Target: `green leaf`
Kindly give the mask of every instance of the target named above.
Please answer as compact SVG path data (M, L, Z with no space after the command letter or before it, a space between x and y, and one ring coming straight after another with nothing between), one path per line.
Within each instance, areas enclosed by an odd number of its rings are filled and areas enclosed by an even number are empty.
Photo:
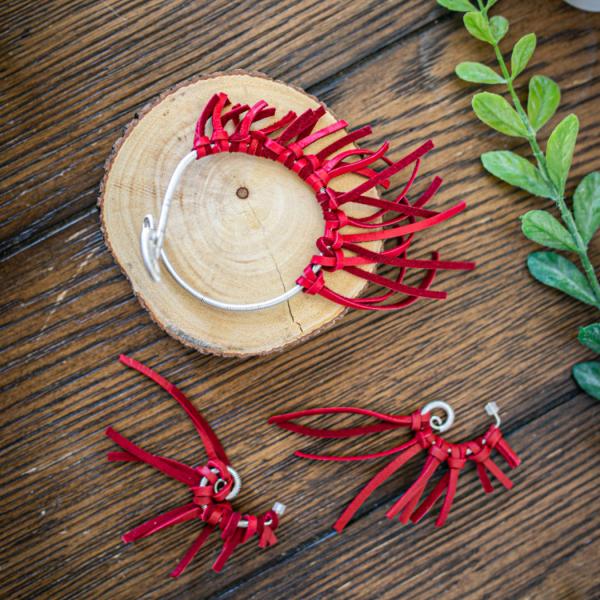
M536 37L534 33L529 33L521 38L514 46L511 57L511 74L513 79L517 77L526 67L536 47Z
M501 95L485 92L476 94L473 98L472 105L474 110L479 119L492 128L509 136L524 137L528 134L525 126L517 113Z
M490 28L491 32L494 39L497 43L505 36L509 28L509 22L505 17L501 16L494 16L489 20Z
M487 4L486 5L486 9L490 9L498 0L488 0Z
M553 252L541 251L532 253L528 256L527 263L529 271L534 278L547 286L555 288L584 303L596 306L596 301L593 293L585 277L572 262L560 255Z
M547 142L546 155L547 165L550 177L561 192L563 191L571 164L579 126L579 122L576 114L570 114L559 123L551 134Z
M529 119L534 130L539 130L554 114L560 102L560 87L551 79L541 75L537 75L532 77L529 83L529 92L527 106L527 111Z
M600 355L600 323L595 323L579 329L578 340L585 346L586 346L596 353Z
M492 44L494 43L494 39L486 18L479 12L468 12L464 15L463 20L464 24L469 33L474 37L482 41Z
M461 12L467 12L476 10L474 6L467 0L437 0L438 4L447 9L452 11Z
M600 224L600 172L596 171L588 174L581 181L577 187L574 196L574 214L577 227L585 243L589 243Z
M573 368L573 376L580 387L589 395L598 400L600 400L600 362L594 361L577 363Z
M465 81L484 84L494 84L505 83L505 79L503 78L489 67L483 64L474 62L463 62L456 66L455 72L459 78Z
M541 210L531 210L521 217L521 223L523 234L529 239L541 245L560 250L564 250L577 251L576 245L567 229L552 215L549 212Z
M534 195L546 198L550 198L552 193L539 171L534 165L524 158L511 151L495 151L484 153L481 157L484 168L493 175L507 183L525 190Z

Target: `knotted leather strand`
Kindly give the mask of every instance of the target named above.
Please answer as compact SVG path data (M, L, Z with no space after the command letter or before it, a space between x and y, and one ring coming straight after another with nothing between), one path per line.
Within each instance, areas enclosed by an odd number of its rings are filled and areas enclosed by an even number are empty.
M142 449L110 427L106 429L106 435L121 447L122 451L108 453L108 460L114 462L140 462L145 463L187 486L192 496L191 502L165 512L139 525L122 536L123 541L127 543L144 538L165 528L190 520L200 520L203 524L203 528L171 574L174 578L181 575L213 531L220 529L223 547L212 567L216 572L220 571L237 546L256 536L260 547L265 548L276 543L275 531L278 526L278 514L272 509L259 516L243 514L235 511L226 499L234 487L234 478L229 470L230 462L220 441L208 423L179 389L167 380L140 362L121 354L120 361L127 366L143 374L166 390L185 411L196 429L203 444L208 459L205 465L191 467L175 460L152 454ZM241 520L247 521L247 528L237 527Z
M444 499L435 523L437 527L442 526L447 520L457 492L459 475L469 461L475 464L484 492L492 492L491 475L507 489L512 489L512 482L494 462L491 455L494 450L503 458L511 469L516 468L521 462L496 425L491 425L483 436L460 444L450 443L434 432L430 423L430 415L417 411L407 416L390 415L365 409L349 407L331 407L304 410L270 417L269 423L300 435L317 438L355 438L396 429L406 429L411 431L412 437L403 444L378 452L348 456L314 454L300 451L295 452L295 456L314 460L343 462L347 461L368 460L394 455L393 459L371 479L355 497L342 513L334 525L336 531L341 532L368 498L380 486L409 461L420 454L426 454L423 467L417 478L387 512L388 519L398 518L401 523L418 522L428 513L443 495ZM298 419L334 414L355 415L375 419L376 422L343 429L321 428L296 423ZM444 465L448 468L429 494L422 500L427 485Z
M463 201L441 212L422 208L441 186L441 179L436 177L424 193L411 204L407 198L422 159L433 147L433 142L428 140L397 161L390 158L388 141L376 150L348 147L371 133L371 128L367 126L339 135L349 124L342 120L319 128L319 122L325 113L324 106L304 111L300 116L291 111L269 125L259 125L263 119L274 116L276 111L261 99L252 106L230 103L227 94L219 93L211 97L202 111L196 125L193 146L198 158L223 152L240 152L269 159L280 163L296 173L314 190L325 221L324 234L315 242L318 250L296 282L309 294L317 294L343 306L365 310L397 310L407 307L419 298L444 299L447 295L444 291L430 289L436 273L441 270L469 270L475 267L473 262L440 260L438 252L433 252L430 259L412 259L407 256L414 234L439 224L462 212L466 206ZM378 286L384 293L363 298L353 298L341 295L327 285L324 273L339 270ZM392 201L367 195L377 186L390 187L390 178L407 168L411 169L408 181L399 195ZM353 189L342 192L336 189L335 179L351 172L364 180ZM363 217L350 217L343 208L348 204L360 204L378 209L374 213ZM398 273L392 277L379 275L360 267L381 264L398 269ZM406 271L411 269L423 270L425 274L418 285L403 284ZM388 242L385 249L374 251L362 245L373 241ZM331 138L330 142L315 154L309 152L311 145ZM377 162L386 165L380 170L374 169ZM346 226L352 226L353 232L347 232Z

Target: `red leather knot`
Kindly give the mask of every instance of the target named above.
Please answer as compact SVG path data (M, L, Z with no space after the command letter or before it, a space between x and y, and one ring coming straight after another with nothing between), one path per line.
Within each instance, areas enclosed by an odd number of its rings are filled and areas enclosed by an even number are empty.
M270 139L262 130L252 130L248 132L251 139L255 139L261 142L261 144L265 144L267 140L271 140Z
M488 429L486 433L484 434L483 439L485 439L485 443L488 447L493 449L503 438L501 431L494 425L491 425Z
M322 168L318 168L314 170L314 176L318 178L319 180L323 182L323 185L327 185L330 181L331 177L330 173L326 170Z
M200 516L202 521L212 527L218 526L223 516L226 512L226 505L222 504L216 504L210 503L205 507Z
M465 465L467 461L466 456L465 449L458 445L450 445L450 454L448 455L447 462L450 469L461 470Z
M241 519L241 514L233 511L225 516L227 518L223 518L219 526L223 529L221 535L222 539L226 539L233 536L237 531L238 524Z
M429 449L429 454L440 462L443 462L447 460L449 456L448 454L449 444L441 438L436 436L435 441L435 445L433 442Z
M258 527L259 517L252 515L244 515L244 518L247 522L247 527L246 527L242 542L245 542L256 534L258 533Z
M274 158L285 151L286 149L285 147L274 140L265 136L261 141L264 148L268 150L270 157Z
M297 284L303 287L305 292L312 295L316 295L321 291L325 284L322 272L314 273L311 264L304 269L303 273L296 281Z
M211 136L211 141L214 143L218 143L224 141L228 141L229 138L228 133L224 130L214 130Z
M273 545L277 542L277 538L274 533L278 527L279 521L278 515L273 510L269 510L265 514L258 518L257 532L259 536L259 547L264 548Z
M207 464L196 468L196 470L201 478L206 478L209 485L192 487L195 497L205 497L207 490L211 498L218 502L224 501L231 491L234 484L233 478L226 465L221 461L214 459L210 459Z
M344 241L343 235L336 229L332 229L327 237L323 236L322 238L324 241L326 248L334 251L343 247Z
M304 155L303 160L307 161L308 162L310 166L312 171L313 171L319 168L321 164L321 160L316 155L312 154L310 155Z
M269 526L272 530L276 530L279 524L279 516L274 510L268 510L262 518L263 520L263 524L269 523L268 528Z
M294 161L291 167L293 171L299 175L302 179L306 179L310 173L311 169L311 166L306 157L302 157L299 159Z
M411 430L416 431L421 431L424 421L423 416L420 410L417 410L410 414L411 420Z
M415 435L415 440L420 447L424 449L427 449L431 447L434 440L434 436L432 430L430 429L418 431Z
M314 170L320 166L320 162L317 156L313 155L306 155L293 162L292 168L299 176L301 178L314 188L317 183L316 188L317 190L324 185L318 178L314 176Z
M344 268L345 264L344 263L345 256L343 250L339 249L329 248L326 255L331 257L335 260L334 264L323 268L328 271L333 272Z
M293 153L293 154L296 159L300 159L303 155L303 149L298 143L294 142L288 145L287 149Z
M324 211L324 217L326 221L326 224L330 227L329 231L340 229L348 225L349 221L348 217L344 211L339 209L329 210Z
M333 211L337 209L339 205L336 199L336 193L330 187L323 186L316 192L316 198L321 206L323 211Z
M210 145L211 143L210 139L206 136L202 136L194 140L193 149L196 151L198 159L202 157L206 156L211 153Z
M469 442L467 446L472 452L468 458L472 461L476 463L483 463L489 459L492 448L486 445L482 445L479 443L473 442Z
M231 505L226 502L215 504L215 512L220 513L220 519L218 523L219 528L223 529L229 521L232 514L235 514L233 509Z
M250 142L246 150L246 154L252 155L261 156L264 150L264 146L263 146L258 139L253 138Z
M292 152L286 148L285 148L280 152L279 152L276 158L276 161L284 165L284 166L288 166L291 162L291 160L293 156Z
M335 213L338 219L338 228L342 228L348 225L349 221L349 219L347 215L343 210L337 209Z

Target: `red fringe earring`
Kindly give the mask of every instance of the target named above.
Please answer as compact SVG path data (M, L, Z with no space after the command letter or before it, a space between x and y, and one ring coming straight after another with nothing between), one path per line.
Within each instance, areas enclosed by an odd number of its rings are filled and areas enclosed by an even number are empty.
M393 456L392 460L370 480L346 508L333 526L340 533L370 495L400 468L418 454L425 454L425 461L419 476L387 512L387 517L391 519L398 517L401 523L417 523L430 511L441 496L446 494L435 526L442 526L448 517L456 493L458 478L461 471L469 462L475 463L485 493L493 492L490 474L508 489L512 489L513 483L492 460L491 454L494 449L506 462L511 469L516 468L521 461L501 434L498 409L495 403L486 404L486 412L495 418L496 423L490 426L483 436L460 444L449 443L439 435L452 425L454 414L450 406L443 402L433 402L408 416L396 416L359 408L339 407L310 409L271 417L268 422L301 435L320 438L342 438L359 437L393 429L410 429L412 438L400 445L377 453L345 456L311 454L299 451L295 452L297 457L325 461L358 461ZM376 419L376 423L344 429L319 429L298 424L293 421L303 417L317 416L330 414L350 414L366 416ZM444 463L449 467L429 494L421 503L426 486ZM447 417L445 421L430 412L436 409L445 410Z
M160 264L164 265L175 281L200 300L214 307L232 311L260 310L280 303L298 292L317 294L346 307L368 310L394 310L407 307L419 298L444 299L446 292L430 289L438 270L472 270L473 262L441 260L436 250L428 259L408 258L408 250L416 233L437 225L466 209L465 201L441 212L424 208L441 186L442 180L436 176L424 192L411 203L408 196L423 157L434 147L430 139L396 162L389 158L387 141L377 150L359 148L345 149L371 133L369 125L349 132L315 153L308 150L312 144L346 128L348 123L342 120L318 129L318 122L325 113L325 108L309 109L297 116L292 110L269 125L261 125L260 121L276 113L263 99L252 106L231 103L226 93L218 93L207 102L196 124L192 151L181 160L172 176L156 226L153 214L146 215L142 229L141 248L145 264L155 281L160 281ZM313 189L325 222L323 234L316 240L316 252L296 281L296 288L281 296L253 304L233 304L210 298L182 278L168 258L163 244L173 192L186 166L209 155L240 152L278 162L294 172ZM360 298L346 297L327 286L324 273L339 270L375 284L383 290L379 295ZM412 169L403 190L392 201L368 195L377 186L389 187L390 178L405 169ZM335 179L347 173L356 173L366 179L353 189L343 192L336 189ZM352 203L376 208L374 214L359 218L349 216L345 208ZM370 265L386 265L397 268L396 275L391 278L364 269ZM403 282L408 269L425 271L420 282L414 285ZM387 250L373 251L363 245L373 241L388 242ZM357 228L357 232L347 233L346 226ZM373 165L382 162L385 166L377 171Z
M286 506L276 501L272 509L261 515L257 516L235 512L230 503L239 493L242 481L232 466L218 438L210 426L178 388L150 368L122 354L119 359L123 364L147 376L168 392L186 412L196 429L204 446L208 459L205 465L192 467L171 459L149 453L140 448L109 426L105 434L121 447L124 451L108 453L108 461L135 462L145 463L187 486L192 496L191 501L139 525L121 537L125 543L144 538L164 528L190 520L200 520L205 526L170 575L174 577L180 576L213 531L220 530L224 545L212 568L219 573L237 546L245 543L255 536L261 549L277 543L275 532Z

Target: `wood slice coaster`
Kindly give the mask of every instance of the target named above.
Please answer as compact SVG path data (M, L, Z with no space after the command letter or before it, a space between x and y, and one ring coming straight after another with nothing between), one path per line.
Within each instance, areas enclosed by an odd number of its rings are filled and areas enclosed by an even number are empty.
M141 255L139 241L144 215L151 213L157 219L169 179L179 161L191 150L195 123L203 106L215 92L227 92L231 101L252 105L262 98L278 109L274 120L289 110L299 113L319 106L319 101L302 91L264 76L236 71L205 77L178 86L144 109L127 128L108 161L100 198L102 224L107 244L130 282L137 297L160 327L183 343L204 352L238 356L267 353L306 338L333 323L346 309L321 297L301 293L279 306L252 312L229 312L205 305L178 285L163 267L161 282L154 282L146 270ZM172 264L195 288L212 297L230 303L252 303L275 297L292 288L316 249L315 241L323 232L324 225L321 210L310 187L286 167L269 159L238 153L225 153L201 158L188 167L178 187L169 216L165 246ZM328 285L342 294L357 298L366 282L340 271L325 274ZM364 180L354 173L336 178L336 189L347 191ZM371 208L350 204L347 214L358 217L373 213ZM333 135L308 147L307 153L314 153L333 140ZM337 120L329 110L318 123L319 128ZM346 133L343 129L335 134L335 140ZM377 251L379 242L370 246Z

